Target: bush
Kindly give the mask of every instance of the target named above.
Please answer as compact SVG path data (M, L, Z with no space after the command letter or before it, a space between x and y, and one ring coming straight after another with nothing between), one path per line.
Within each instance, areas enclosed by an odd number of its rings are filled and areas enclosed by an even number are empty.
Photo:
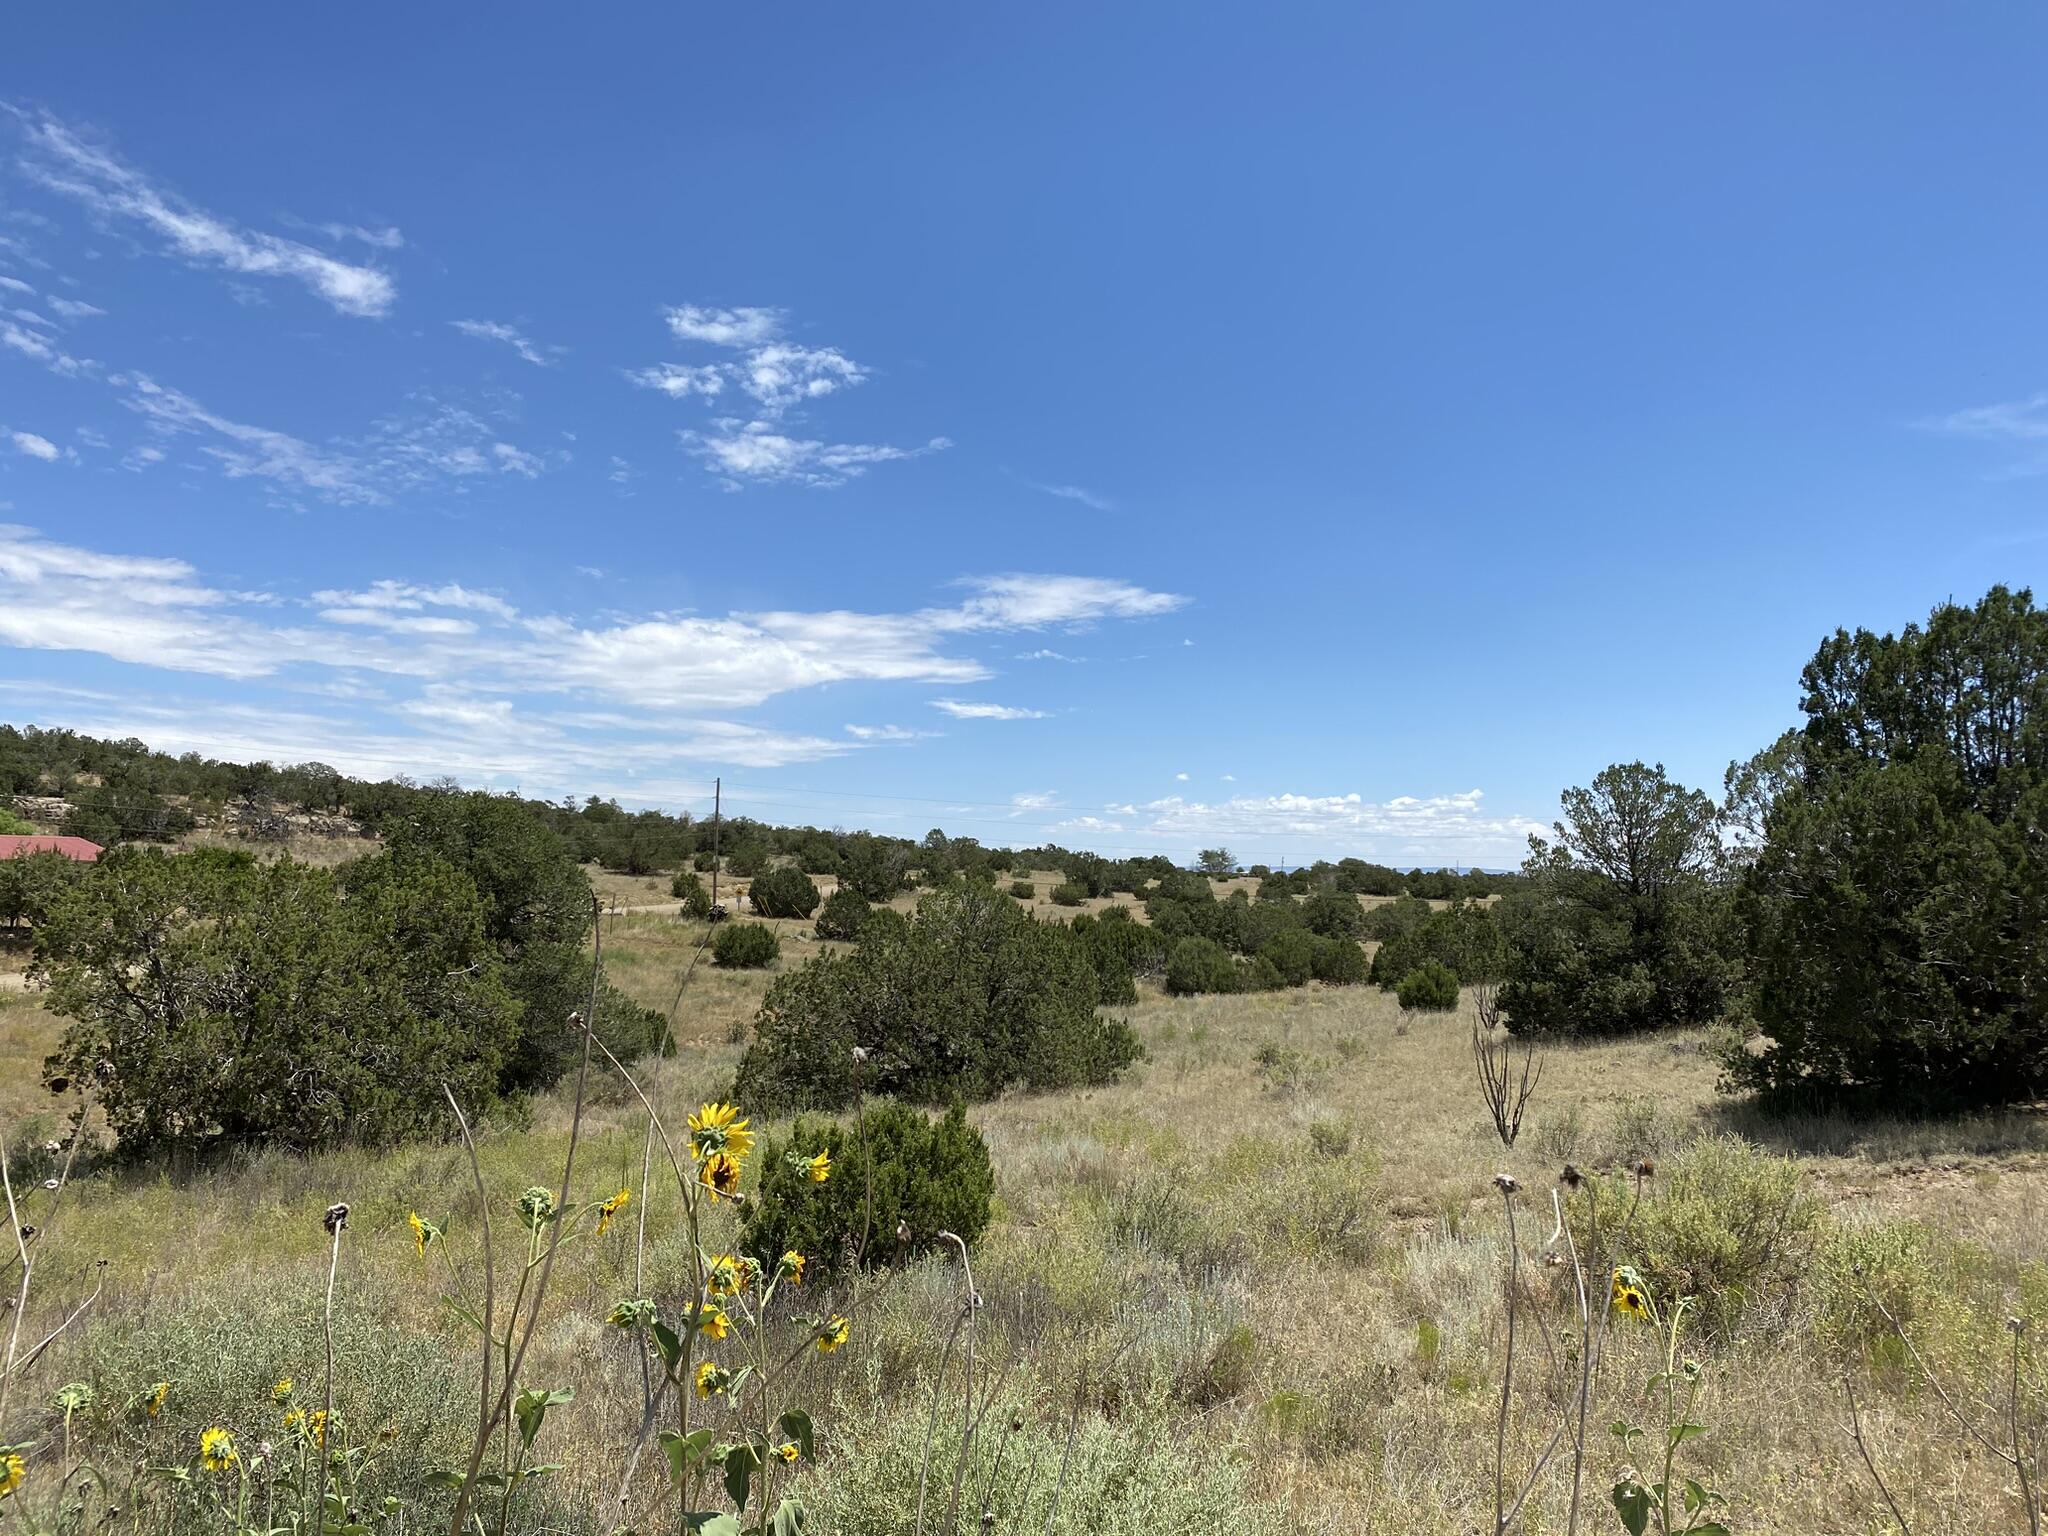
M726 968L766 968L779 958L780 944L775 931L762 923L732 922L721 926L716 930L712 945L714 963Z
M841 887L825 900L814 923L815 932L820 939L848 941L858 940L872 913L870 903L855 890Z
M1823 1202L1802 1190L1799 1170L1791 1160L1765 1153L1734 1135L1701 1138L1673 1157L1641 1204L1625 1244L1629 1259L1661 1298L1696 1297L1701 1323L1711 1331L1725 1331L1746 1313L1782 1322L1795 1287L1810 1264L1825 1213ZM1618 1182L1610 1182L1604 1198L1614 1201L1616 1220L1630 1197Z
M800 1115L787 1142L766 1141L760 1188L745 1209L741 1243L770 1270L783 1251L801 1251L821 1275L842 1272L858 1257L866 1267L880 1267L942 1247L937 1233L950 1230L972 1246L988 1225L994 1179L987 1145L957 1103L937 1121L902 1104L884 1101L866 1107L863 1126ZM805 1162L822 1152L830 1157L831 1176L820 1185L791 1159ZM898 1246L899 1223L909 1229L908 1247Z
M753 879L748 892L749 900L755 912L765 917L801 920L808 919L818 908L821 898L818 888L808 876L794 867L779 867L767 871Z
M1399 1004L1404 1011L1432 1011L1443 1012L1455 1009L1459 999L1459 984L1457 976L1441 962L1431 959L1403 977L1397 988Z
M1362 937L1385 944L1403 936L1431 916L1434 910L1428 901L1405 893L1393 901L1376 906L1363 913Z
M1020 879L1012 882L1009 887L1009 894L1016 899L1029 902L1035 899L1035 887L1032 881Z
M1361 946L1351 938L1331 937L1317 937L1314 941L1311 959L1312 976L1315 980L1334 985L1355 985L1366 981L1368 973L1368 962Z
M681 871L671 881L671 895L681 902L684 916L700 921L708 917L712 904L708 889L700 877L693 871Z
M1503 938L1489 910L1476 902L1461 902L1432 913L1405 932L1383 943L1372 960L1372 979L1389 991L1403 978L1430 961L1439 962L1463 984L1480 984L1498 980L1507 961Z
M853 1049L866 1050L865 1089L921 1103L986 1099L1014 1086L1043 1090L1109 1081L1135 1058L1139 1047L1127 1023L1097 1016L1098 978L1084 941L1063 923L1037 922L991 884L960 881L922 899L912 920L880 908L871 914L856 951L820 956L774 981L756 1018L753 1040L740 1064L734 1095L763 1111L842 1108L854 1102Z
M1165 971L1165 985L1168 992L1178 995L1235 992L1238 987L1238 974L1229 952L1213 940L1199 937L1189 937L1179 941L1170 954Z
M1306 929L1290 928L1276 934L1262 945L1259 951L1259 958L1271 964L1286 987L1302 986L1313 976L1316 940Z
M1078 907L1091 897L1087 886L1078 882L1068 881L1055 886L1050 893L1050 898L1054 904L1069 907Z
M1301 905L1300 912L1305 926L1312 932L1320 936L1353 940L1361 936L1365 926L1365 912L1354 895L1339 891L1326 889L1315 892Z

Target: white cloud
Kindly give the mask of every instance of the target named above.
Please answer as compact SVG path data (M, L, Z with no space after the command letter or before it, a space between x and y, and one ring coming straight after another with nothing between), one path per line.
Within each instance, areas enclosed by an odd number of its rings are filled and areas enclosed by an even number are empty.
M1056 792L1022 792L1011 795L1012 815L1024 812L1050 809L1057 805L1059 797Z
M401 231L393 225L377 230L354 224L327 222L316 227L333 241L353 239L377 249L394 250L404 247L405 242Z
M1019 653L1015 659L1025 661L1049 661L1074 664L1080 664L1086 658L1072 657L1051 649L1042 648L1032 651Z
M106 315L107 311L92 304L51 294L46 301L48 306L67 321Z
M714 397L724 390L726 379L724 371L719 365L694 366L665 363L628 372L627 377L638 386L658 390L674 398L687 398L694 394L706 398Z
M687 304L668 308L665 313L669 329L678 339L734 348L762 346L781 334L784 312L777 308L743 307L732 309L710 308Z
M124 402L163 436L194 435L222 440L202 443L201 451L216 461L230 478L259 477L345 505L383 502L386 498L352 458L323 450L285 433L236 422L211 412L182 392L160 386L144 375L127 380L131 391Z
M60 451L54 443L38 434L22 431L9 431L8 436L17 453L46 461L54 461L60 457Z
M931 706L957 719L1017 720L1050 718L1046 712L985 702L964 701L955 699L939 699L931 701Z
M794 483L817 487L835 486L860 475L874 464L910 459L945 450L952 445L947 438L934 438L922 447L909 449L884 445L836 444L788 436L764 420L745 423L722 421L710 435L686 430L682 437L691 451L711 464L733 489L742 481Z
M1090 835L1122 833L1125 829L1124 824L1107 820L1091 815L1085 815L1054 823L1051 830L1055 832L1072 833L1077 832Z
M1220 776L1222 781L1232 783L1236 782L1236 777L1234 774L1226 773Z
M30 326L48 330L55 328L54 322L34 311L18 307L9 311L15 318Z
M876 726L849 724L843 727L848 734L863 742L899 742L937 737L943 733L907 728L892 724Z
M995 576L970 578L961 584L976 588L982 594L961 606L961 628L984 627L1030 629L1059 626L1081 626L1107 619L1134 619L1158 616L1180 609L1188 601L1184 596L1147 590L1129 582L1104 578L1013 573Z
M9 291L33 296L36 291L30 284L20 279L9 276L0 275L0 289L5 289Z
M1982 439L2013 442L2035 442L2048 440L2048 393L2041 393L2026 399L1964 409L1921 423L1927 429Z
M1032 482L1033 488L1052 496L1077 502L1097 511L1108 512L1116 510L1116 502L1078 485L1066 484L1045 484Z
M92 376L100 372L100 365L93 360L76 358L64 352L47 338L8 319L0 318L0 345L29 357L54 372L67 377Z
M133 449L123 457L122 463L124 467L133 471L138 471L163 461L166 456L163 450L151 445L142 445Z
M534 365L544 367L551 366L554 360L548 353L559 352L561 348L549 348L545 352L515 327L502 322L475 320L456 320L448 323L461 333L472 338L500 342L509 346L524 360Z
M1182 782L1188 782L1190 775L1186 772L1178 772L1174 775L1176 780Z
M773 414L800 403L814 400L860 383L868 376L866 370L833 348L810 349L787 344L774 344L751 351L738 371L741 387Z
M1505 865L1520 863L1529 834L1547 832L1545 825L1521 816L1492 814L1485 809L1483 791L1475 789L1452 794L1367 801L1360 794L1240 796L1214 804L1169 797L1138 807L1115 807L1139 815L1133 831L1182 848L1224 843L1253 858L1262 843L1279 851L1333 857L1346 854L1401 861L1443 861Z
M397 287L389 276L376 268L344 262L299 242L240 227L156 186L143 174L104 149L93 146L56 118L45 114L23 120L33 153L23 162L29 174L47 188L74 197L102 216L132 219L157 233L181 256L199 265L215 265L241 275L286 277L300 282L340 313L368 317L385 315L395 300Z

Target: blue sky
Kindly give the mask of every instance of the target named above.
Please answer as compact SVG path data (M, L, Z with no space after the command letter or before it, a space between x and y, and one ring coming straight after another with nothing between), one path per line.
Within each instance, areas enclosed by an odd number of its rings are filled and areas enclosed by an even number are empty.
M1358 853L1395 862L1512 864L1565 785L1638 755L1704 787L1796 719L1798 668L1835 624L1887 627L2042 571L2048 403L2042 284L2048 11L2027 7L1050 6L515 8L489 24L443 7L44 8L11 18L0 94L0 717L141 737L161 746L694 808L722 773L731 809L774 819L1173 853L1223 841L1248 862Z

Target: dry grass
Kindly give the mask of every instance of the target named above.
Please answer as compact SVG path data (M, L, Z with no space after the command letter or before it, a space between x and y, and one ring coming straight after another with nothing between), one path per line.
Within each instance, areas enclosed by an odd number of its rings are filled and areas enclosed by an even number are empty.
M1651 1144L1666 1162L1697 1136L1731 1129L1791 1157L1844 1226L1908 1217L1969 1253L1994 1308L2034 1283L2048 1234L2048 1129L2027 1113L1956 1122L1762 1122L1719 1101L1699 1035L1679 1033L1553 1050L1519 1147L1500 1149L1472 1083L1463 1016L1408 1016L1376 989L1309 989L1244 997L1143 1000L1132 1015L1147 1056L1113 1087L997 1102L974 1110L998 1169L997 1216L977 1260L992 1359L1015 1349L1021 1397L1034 1425L1060 1412L1051 1384L1093 1360L1105 1427L1143 1403L1167 1415L1174 1442L1228 1447L1253 1492L1290 1510L1292 1530L1467 1532L1487 1525L1504 1246L1494 1173L1512 1171L1544 1212L1561 1153L1591 1167ZM404 1232L408 1209L448 1218L452 1241L473 1241L475 1206L455 1147L259 1157L197 1175L103 1170L86 1181L53 1251L53 1275L111 1258L109 1292L94 1329L71 1339L41 1376L57 1382L148 1350L183 1351L257 1296L307 1317L325 1256L318 1212L337 1197L356 1204L343 1285L394 1357L427 1361L464 1390L465 1347ZM1768 1320L1701 1347L1709 1371L1696 1464L1733 1497L1732 1529L1863 1533L1883 1524L1842 1427L1837 1360L1821 1352L1818 1287L1798 1290ZM552 1521L565 1529L609 1529L620 1442L637 1404L638 1382L596 1321L630 1283L625 1228L566 1252L529 1376L578 1389ZM835 1414L890 1445L906 1400L918 1406L952 1282L938 1265L907 1277L819 1385L829 1453L818 1498L864 1499L860 1445L831 1440ZM1869 1430L1921 1534L2023 1529L2012 1493L1910 1381L1878 1377L1866 1394ZM705 960L684 991L678 1058L648 1065L648 1089L668 1112L724 1088L768 972L720 973ZM606 918L611 977L638 1001L666 1010L703 929L651 911ZM551 1096L526 1123L484 1128L484 1177L502 1195L550 1176L566 1133L566 1103ZM0 997L0 1109L12 1132L43 1100L32 1079L57 1027L31 1000ZM604 1087L585 1122L588 1189L639 1183L641 1117L625 1092ZM1611 1418L1654 1364L1649 1339L1623 1331L1608 1375ZM679 1272L673 1197L644 1191L657 1287ZM1615 1529L1604 1499L1612 1461L1604 1438L1592 1451L1589 1532ZM1562 1485L1554 1476L1529 1507L1526 1530L1563 1530ZM1531 1399L1516 1419L1509 1460L1525 1464L1547 1429ZM288 1328L257 1352L250 1376L293 1368ZM879 1515L846 1515L847 1536L906 1530ZM785 968L817 947L782 923ZM355 1362L354 1390L380 1390L370 1361ZM653 1505L626 1512L648 1529Z

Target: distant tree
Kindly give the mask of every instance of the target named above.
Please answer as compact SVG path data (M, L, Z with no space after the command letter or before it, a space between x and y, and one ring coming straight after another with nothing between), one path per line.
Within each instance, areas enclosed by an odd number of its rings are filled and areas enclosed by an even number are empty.
M709 891L701 877L693 869L677 872L671 882L671 894L681 903L683 916L700 922L709 917L712 904Z
M1197 937L1182 938L1168 956L1164 982L1168 992L1178 995L1233 992L1238 989L1237 970L1228 951L1212 939Z
M1462 984L1472 985L1499 982L1509 958L1502 933L1489 908L1476 902L1457 902L1425 916L1418 924L1385 941L1372 959L1371 978L1385 989L1394 989L1408 974L1429 961L1437 961L1454 974Z
M1398 1001L1403 1011L1425 1011L1442 1012L1456 1009L1459 997L1459 979L1453 972L1439 961L1429 960L1402 978L1397 989Z
M769 870L755 878L749 888L748 898L755 911L764 917L807 920L818 907L821 897L818 887L809 877L793 867L784 866Z
M1228 849L1220 848L1200 850L1197 861L1197 867L1202 873L1214 878L1229 878L1235 875L1237 868L1235 857Z
M1078 882L1068 881L1055 886L1050 893L1050 899L1056 905L1067 907L1080 907L1090 897L1087 886Z
M18 836L33 835L36 831L35 826L6 806L0 804L0 836Z
M25 923L37 924L58 894L91 867L79 864L60 853L43 852L0 861L0 918L11 930Z
M1885 1103L1977 1103L2036 1098L2048 1083L2048 843L2048 617L2027 592L1995 587L1971 608L1948 603L1896 634L1836 631L1802 673L1804 731L1730 774L1730 792L1752 841L1737 906L1750 957L1748 1005L1764 1037L1760 1050L1731 1051L1725 1063L1735 1086L1813 1092L1866 1091Z
M1709 797L1672 781L1659 766L1635 762L1607 768L1588 787L1567 789L1554 841L1531 837L1526 887L1505 898L1496 910L1510 945L1506 975L1497 997L1511 1029L1519 1033L1602 1034L1706 1021L1720 1014L1735 972L1719 814Z
M1315 937L1304 927L1291 927L1280 931L1265 941L1258 951L1259 957L1271 963L1286 986L1302 986L1313 977L1315 957Z
M1356 897L1333 888L1327 888L1311 894L1301 908L1301 915L1305 926L1312 932L1323 936L1356 939L1364 932L1365 914Z
M858 891L841 887L825 900L816 917L814 928L818 938L851 942L858 940L871 914L870 904Z
M730 969L769 967L779 957L780 944L775 931L764 924L747 922L731 922L716 928L712 945L714 964Z

